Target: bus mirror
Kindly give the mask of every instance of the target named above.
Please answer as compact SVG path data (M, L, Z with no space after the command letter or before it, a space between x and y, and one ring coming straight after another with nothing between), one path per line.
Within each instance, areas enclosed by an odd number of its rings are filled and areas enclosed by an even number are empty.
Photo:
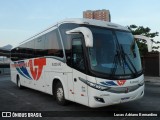
M71 34L78 33L82 33L84 36L86 47L93 47L93 37L92 33L90 29L85 27L79 27L68 31L66 31L66 34Z
M151 52L152 50L152 43L151 39L148 38L148 37L141 35L134 35L134 38L137 39L142 39L147 41L147 44L148 52Z

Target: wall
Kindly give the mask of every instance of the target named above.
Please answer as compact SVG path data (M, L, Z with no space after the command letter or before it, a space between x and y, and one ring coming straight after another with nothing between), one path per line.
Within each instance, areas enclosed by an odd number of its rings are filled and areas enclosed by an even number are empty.
M146 55L142 57L141 56L143 71L144 71L144 75L147 76L160 76L160 65L159 63L160 59L160 55L159 57L160 54L158 53L150 53Z

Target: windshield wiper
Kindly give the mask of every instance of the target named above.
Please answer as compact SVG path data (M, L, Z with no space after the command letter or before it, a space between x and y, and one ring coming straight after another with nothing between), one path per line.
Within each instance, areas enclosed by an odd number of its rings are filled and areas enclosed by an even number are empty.
M114 76L117 69L118 61L121 67L123 64L123 71L125 75L125 65L124 64L125 60L124 60L121 52L118 48L116 51L115 57L114 55L113 66L111 70L111 78L113 78L113 76Z
M116 49L116 53L114 57L113 64L113 66L111 70L111 75L110 73L111 78L113 78L117 69L118 64L118 60L121 67L122 65L124 73L125 76L125 65L127 65L128 69L131 71L132 75L137 76L138 73L136 69L128 55L125 53L121 44L120 45L116 36L115 37ZM129 63L127 62L126 57L128 59ZM133 44L133 49L135 46L133 42ZM136 57L135 55L134 57ZM129 64L130 62L130 66ZM133 71L132 69L133 67Z
M123 65L123 70L125 75L125 64L126 64L128 68L134 76L137 76L137 71L135 67L128 56L124 51L122 45L120 45L120 50L116 50L116 53L114 57L112 70L111 71L111 78L113 78L113 76L114 76L117 69L118 62L119 60L119 64L122 65ZM126 57L134 70L136 72L134 73L130 66L126 60Z
M118 50L116 50L116 54L115 54L113 62L113 66L111 70L111 78L114 76L117 68L118 58L120 61L120 54Z
M137 76L138 73L136 69L128 55L124 52L122 45L120 45L122 53L122 54L124 57L123 58L131 72L135 75ZM133 72L128 63L126 60L126 57L134 70L135 72L136 73Z

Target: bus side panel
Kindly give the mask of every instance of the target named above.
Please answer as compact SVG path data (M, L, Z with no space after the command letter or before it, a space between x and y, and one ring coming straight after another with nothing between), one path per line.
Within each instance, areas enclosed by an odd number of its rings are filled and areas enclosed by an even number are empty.
M67 77L69 71L70 73L70 70L68 70L68 67L65 62L64 64L62 61L54 59L55 58L47 58L47 62L45 63L47 63L45 69L45 84L46 88L45 89L46 93L52 94L53 82L56 79L60 80L61 84L62 83L64 90L66 100L67 98L68 100L68 88L67 79L68 81Z
M45 71L44 75L45 73L45 92L52 95L52 87L53 77L52 79L51 74L53 74L53 72L47 72Z
M16 69L16 67L14 63L12 61L10 64L11 77L11 81L16 84L17 84L17 75L18 75L22 86L28 86L27 81L26 83L27 79L26 81L25 79L21 74L20 75Z
M12 65L14 64L12 63L11 62L10 67L11 79L12 82L16 84L17 83L16 80L17 71L16 70Z
M63 73L60 73L51 71L49 72L45 72L46 80L45 78L46 90L45 92L49 94L54 94L52 92L54 79L55 81L56 79L60 81L62 84L64 91L66 100L67 98L68 100L68 92L67 79L67 75Z

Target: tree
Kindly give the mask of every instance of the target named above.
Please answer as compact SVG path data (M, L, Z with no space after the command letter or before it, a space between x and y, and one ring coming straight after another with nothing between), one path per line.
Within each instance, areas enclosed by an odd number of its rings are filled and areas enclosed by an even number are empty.
M154 37L159 36L159 32L155 32L151 33L151 29L148 27L139 26L133 25L131 25L127 27L131 30L131 31L133 35L143 35L147 37L150 37L153 43L158 44L160 43L159 41L157 42L153 40ZM147 45L145 40L139 40L141 41L137 41L137 42L141 56L145 55L148 51L147 49ZM151 52L159 52L157 50L160 46L153 46L152 49L155 49Z

